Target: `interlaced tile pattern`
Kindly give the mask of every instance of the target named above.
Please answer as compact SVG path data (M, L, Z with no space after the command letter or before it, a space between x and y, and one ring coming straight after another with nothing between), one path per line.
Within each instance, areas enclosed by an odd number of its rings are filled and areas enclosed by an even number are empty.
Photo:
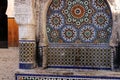
M44 75L46 76L42 75L38 75L36 76L33 74L34 75L30 74L25 74L27 75L21 74L23 75L16 75L16 80L119 80L120 78L118 77L111 77L105 76L107 77L97 76L67 76L53 75Z
M19 57L20 62L31 62L35 61L35 48L36 46L35 42L20 42L19 45L19 54L20 52L19 56L20 58Z
M110 68L111 66L111 53L110 48L84 48L80 47L82 48L77 48L73 47L69 48L61 47L62 48L58 47L49 47L48 50L48 55L47 53L48 57L47 56L48 60L48 66L72 66L87 67L93 67L106 68Z
M54 77L56 78L48 77L35 77L27 76L25 77L18 77L18 79L16 80L89 80L87 79L83 79L81 78L82 79L78 78L80 79L74 78L64 78ZM92 80L92 79L91 78L91 80Z
M112 16L110 8L106 0L53 0L50 5L48 9L47 16L47 24L46 26L48 39L50 43L80 43L78 44L89 43L87 44L91 43L95 44L98 43L109 43L109 41L112 29Z

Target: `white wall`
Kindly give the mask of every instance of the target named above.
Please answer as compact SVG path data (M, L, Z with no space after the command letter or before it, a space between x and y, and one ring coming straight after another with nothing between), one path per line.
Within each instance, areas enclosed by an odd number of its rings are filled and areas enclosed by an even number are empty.
M8 5L7 12L6 12L9 18L10 17L14 17L14 0L8 0Z

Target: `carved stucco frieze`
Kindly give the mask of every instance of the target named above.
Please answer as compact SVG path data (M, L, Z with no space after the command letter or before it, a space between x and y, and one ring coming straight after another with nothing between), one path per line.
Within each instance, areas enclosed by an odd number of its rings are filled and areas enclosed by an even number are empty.
M112 35L111 36L109 45L113 47L118 46L118 44L120 41L120 23L119 25L120 21L120 8L119 10L120 6L119 3L120 5L120 1L118 0L108 0L108 2L110 6L112 12L112 16L113 20L112 18L113 22Z
M15 5L14 3L15 7L15 20L16 20L18 24L35 24L34 13L32 0L15 0Z
M40 19L39 20L40 10L40 0L35 0L35 5L34 6L35 10L35 14L36 26L36 40L38 43L40 38L39 37L39 29L40 23L39 25Z
M39 31L40 29L39 33L40 37L39 46L47 46L48 44L48 40L47 35L46 31L47 33L46 28L46 19L47 11L49 6L52 1L53 0L40 0L40 16L39 17L40 21L39 25L40 23L40 27Z
M39 29L39 35L40 39L39 42L39 46L42 46L43 48L43 58L42 67L45 68L47 67L47 50L48 46L47 48L48 44L48 40L47 35L46 31L47 33L46 28L46 19L47 11L49 6L52 1L53 0L40 0L40 9L39 22L39 26L40 24Z
M119 0L107 0L110 6L112 14L113 20L113 24L117 22L115 21L117 21L120 20L120 19L117 20L116 17L117 19L119 14L120 16L120 9L117 8L120 7L119 4L120 4L120 0L118 3L117 1Z
M35 14L36 16L35 11L35 0L15 0L15 5L14 3L15 7L15 19L19 26L19 40L35 40L35 29L36 31L35 27L36 23Z

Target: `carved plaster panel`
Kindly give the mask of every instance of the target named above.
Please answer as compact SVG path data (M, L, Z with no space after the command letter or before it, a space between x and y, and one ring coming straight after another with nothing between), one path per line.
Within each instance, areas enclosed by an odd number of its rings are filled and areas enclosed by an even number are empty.
M48 44L48 42L46 30L46 17L48 8L52 0L41 0L40 5L40 16L39 17L40 21L39 25L40 23L40 32L39 30L40 37L40 41L39 45L42 46L47 46Z
M33 5L32 0L15 0L15 18L18 24L35 24L34 15Z

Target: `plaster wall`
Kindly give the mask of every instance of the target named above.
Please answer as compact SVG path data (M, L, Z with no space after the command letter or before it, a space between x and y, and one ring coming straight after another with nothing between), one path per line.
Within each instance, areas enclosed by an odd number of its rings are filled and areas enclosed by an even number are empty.
M7 17L14 17L14 0L8 0L8 6L6 14L9 16Z

